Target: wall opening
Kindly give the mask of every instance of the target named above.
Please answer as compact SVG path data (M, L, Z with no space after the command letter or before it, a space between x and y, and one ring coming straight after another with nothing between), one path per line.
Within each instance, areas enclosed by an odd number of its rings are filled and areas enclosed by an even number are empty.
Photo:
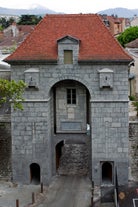
M102 163L102 184L111 184L113 180L113 175L112 164L109 162L106 162Z
M40 166L36 163L32 163L30 166L30 179L32 184L39 184L40 182Z
M56 170L58 170L60 164L60 160L62 153L62 148L64 144L64 141L62 141L58 143L55 148L56 152Z
M90 95L88 90L85 85L77 81L73 80L64 80L56 83L53 87L53 114L54 134L65 133L75 133L73 134L80 133L87 133L87 124L90 124Z

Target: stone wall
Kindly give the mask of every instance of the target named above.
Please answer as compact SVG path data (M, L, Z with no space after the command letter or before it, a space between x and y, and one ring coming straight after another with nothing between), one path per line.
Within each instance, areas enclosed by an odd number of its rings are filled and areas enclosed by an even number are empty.
M62 148L62 157L61 155L59 170L58 169L59 174L64 175L88 175L88 171L89 163L88 164L89 152L88 147L86 143L83 143L79 144L65 144Z
M98 101L96 102L92 101L92 121L93 125L92 134L92 157L93 161L92 162L93 166L92 168L93 172L93 176L95 176L95 179L98 183L101 178L102 170L102 166L99 164L102 162L106 162L113 163L113 171L116 167L118 171L118 181L120 185L123 185L128 178L127 170L128 168L128 130L127 107L127 103L121 103L113 101L111 103L103 101L99 102Z
M55 101L54 90L58 83L63 84L66 80L70 81L70 88L75 86L78 90L78 82L81 87L84 87L86 92L89 91L89 97L87 105L89 106L90 128L91 128L90 135L92 142L91 168L92 168L94 173L90 172L97 185L100 185L101 172L101 168L100 164L102 160L106 162L111 161L120 168L120 180L123 177L122 183L125 183L128 178L127 168L128 170L128 120L128 84L128 74L125 63L121 65L109 64L102 65L100 64L95 64L86 65L76 63L72 65L65 65L59 61L59 64L52 65L14 65L12 68L12 79L17 80L24 80L25 76L25 71L35 68L39 70L39 86L37 90L29 88L25 91L24 98L25 98L24 105L24 110L20 112L12 113L12 140L13 138L12 147L13 158L12 156L13 175L14 179L25 183L29 183L29 165L32 163L36 163L40 165L42 176L46 183L50 181L50 179L56 172L50 170L55 168L55 155L54 153L57 142L57 134L53 134L53 130L58 122L59 118L55 117L55 113L52 108ZM108 68L113 71L113 80L112 87L105 87L101 88L100 82L99 71L103 68ZM47 123L39 129L39 133L33 129L40 123ZM59 140L67 140L66 134L63 139ZM84 109L80 111L84 114ZM84 104L86 99L86 93L85 95ZM18 160L22 161L19 164ZM86 117L86 110L84 115ZM61 131L60 137L63 133ZM42 150L39 149L41 145ZM105 137L107 142L105 143Z
M11 140L11 123L10 116L11 110L10 105L6 103L0 106L0 179L11 179L11 151L12 147ZM0 64L0 77L1 79L5 79L10 80L10 70L9 66L5 66L5 64Z
M11 127L10 122L0 122L0 179L11 179Z
M50 114L49 103L47 102L40 102L42 101L35 103L30 101L27 103L28 102L23 103L24 109L23 111L17 111L14 113L14 117L12 117L12 168L13 180L18 181L22 180L22 182L26 183L30 183L30 166L33 162L39 165L41 170L43 181L43 182L47 184L50 179L51 172L51 165L49 164L49 160L51 160L51 144L49 140L50 134L49 136L50 124L51 122L49 116L50 118Z
M130 179L138 180L138 121L131 121L129 124L129 140L130 156L130 166L131 172Z
M73 86L73 81L68 81L66 82L64 81L56 87L56 111L55 111L57 119L57 124L56 122L57 128L57 132L77 132L86 133L86 91L85 87L76 82L74 83L75 89L77 86L76 99L77 105L69 104L67 104L66 95L67 97L66 91L68 87L69 89L72 84Z
M2 122L1 120L0 125L0 179L4 179L6 178L11 179L11 129L10 122ZM138 180L138 122L134 121L131 121L129 124L129 137L130 163L131 175L130 173L129 179ZM61 164L65 165L65 162L66 158L70 158L67 160L71 160L72 159L69 155L69 157L66 156L68 151L69 153L70 151L69 149L73 150L73 156L77 155L77 156L79 160L80 157L77 154L82 151L80 150L86 148L86 144L66 144L63 149L64 153L66 150L66 153L62 154L65 156L61 157ZM88 165L87 161L85 167L87 168L82 167L81 163L78 162L78 167L76 164L74 169L71 167L71 171L68 171L69 174L70 173L76 173L78 169L82 169L81 172L81 173L85 173L87 170ZM65 167L63 172L63 168L60 167L59 171L60 169L61 174L65 174L66 173L65 169L69 169L68 166L70 166L71 162L67 162L70 163L66 168ZM84 158L87 158L88 154L88 150L85 155L86 156L83 155ZM72 161L72 166L73 166L76 161L76 159L73 163ZM77 152L74 153L74 150L75 151ZM85 161L85 159L82 160Z

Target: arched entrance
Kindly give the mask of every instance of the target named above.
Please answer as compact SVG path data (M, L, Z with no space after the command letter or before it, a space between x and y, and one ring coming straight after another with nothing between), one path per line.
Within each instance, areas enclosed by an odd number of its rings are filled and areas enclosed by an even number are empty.
M58 143L55 148L56 154L56 170L58 170L60 162L60 160L62 153L62 148L64 144L64 142L62 141Z
M54 142L57 143L56 146L54 146L55 156L53 162L56 165L52 168L57 170L53 173L57 172L61 175L87 175L89 172L91 161L90 163L91 155L91 151L90 126L91 114L90 109L91 111L90 95L89 91L86 86L82 83L78 81L70 79L66 79L58 82L52 87L50 92L51 100L51 109L53 110L51 114L52 130ZM57 142L57 140L65 140L64 141Z
M53 86L51 91L53 94L53 121L54 121L53 125L54 132L55 134L64 133L83 133L83 134L87 133L87 126L90 125L90 95L88 89L81 83L77 81L73 80L65 80L57 82L54 86Z
M40 182L40 166L36 163L32 163L30 166L30 179L32 184L39 184Z
M106 162L102 163L102 183L104 184L108 184L112 183L113 179L113 175L112 164L109 162Z

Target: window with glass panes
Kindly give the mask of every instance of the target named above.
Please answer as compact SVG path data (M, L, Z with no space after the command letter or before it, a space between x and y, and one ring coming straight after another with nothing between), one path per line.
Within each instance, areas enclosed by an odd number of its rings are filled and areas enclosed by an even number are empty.
M73 51L71 50L64 50L64 64L72 64L73 62Z
M76 89L72 88L68 88L67 91L67 104L76 104Z

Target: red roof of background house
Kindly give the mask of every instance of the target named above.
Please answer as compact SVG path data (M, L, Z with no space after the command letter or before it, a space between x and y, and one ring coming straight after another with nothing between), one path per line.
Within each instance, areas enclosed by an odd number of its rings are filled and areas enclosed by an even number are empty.
M82 60L95 61L100 60L104 61L108 60L112 61L131 61L132 59L122 48L119 44L113 37L104 24L101 19L97 14L58 14L54 15L46 15L35 28L34 30L17 49L15 52L4 60L8 62L15 61L46 61L51 60L55 61L58 57L57 44L57 40L65 36L69 35L80 40L79 60L84 61Z
M125 47L132 48L138 48L138 38L126 44Z
M107 18L108 20L113 22L116 23L121 23L121 18L119 18L112 16L107 16Z
M1 34L0 37L1 37L0 40L0 48L1 50L5 48L15 46L19 46L24 40L27 36L29 34L32 32L35 26L33 25L16 25L17 29L19 30L19 34L14 36L13 35L11 31L12 31L11 28L8 30L7 29L12 26L9 26L6 30L8 31L6 32Z

